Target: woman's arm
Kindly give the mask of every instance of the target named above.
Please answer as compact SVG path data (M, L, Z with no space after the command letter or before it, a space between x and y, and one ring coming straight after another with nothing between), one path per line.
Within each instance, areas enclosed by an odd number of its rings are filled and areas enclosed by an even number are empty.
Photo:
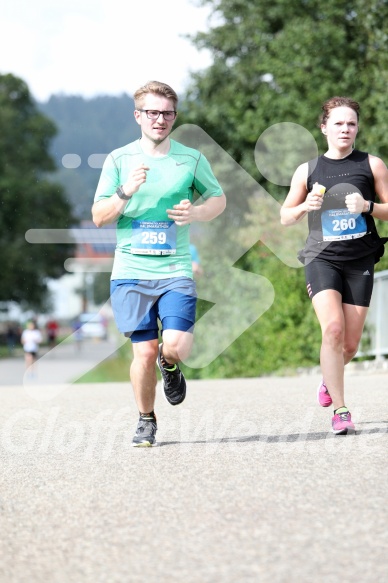
M294 225L304 218L307 213L318 210L321 208L325 191L325 187L315 182L311 191L308 192L307 187L308 165L306 163L299 166L295 172L290 185L290 190L281 208L280 214L281 216L281 224L287 226Z
M384 162L379 158L375 156L369 155L369 160L375 183L375 191L379 199L380 203L375 203L372 215L375 218L382 220L388 220L388 169Z
M287 226L289 226L297 223L308 213L306 200L307 194L307 164L303 164L298 167L293 176L292 179L289 192L280 210L281 224Z

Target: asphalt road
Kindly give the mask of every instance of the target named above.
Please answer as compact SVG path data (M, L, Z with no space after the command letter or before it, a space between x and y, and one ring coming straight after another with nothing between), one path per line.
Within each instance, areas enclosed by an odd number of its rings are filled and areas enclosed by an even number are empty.
M5 583L348 583L386 583L388 570L388 439L387 372L351 372L346 376L348 400L358 430L354 436L334 436L330 431L331 411L317 406L315 391L320 375L188 382L187 400L179 407L170 407L158 391L156 411L158 416L158 447L137 450L130 445L138 416L129 383L71 385L63 372L56 383L26 384L1 385L0 486L0 582ZM72 372L70 353L60 366Z
M36 370L33 378L25 369L23 353L21 348L17 350L14 357L10 358L0 359L0 386L19 385L43 386L65 384L81 377L105 359L113 355L118 346L118 340L113 337L107 341L90 339L84 340L80 343L75 342L72 335L52 349L41 347L39 351L39 359L36 365Z

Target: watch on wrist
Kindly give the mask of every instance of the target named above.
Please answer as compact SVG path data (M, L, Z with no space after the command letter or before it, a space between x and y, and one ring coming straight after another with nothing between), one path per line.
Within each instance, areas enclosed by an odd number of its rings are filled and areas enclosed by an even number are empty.
M369 205L368 210L363 214L371 215L373 211L374 207L374 203L373 201L369 201Z
M122 186L121 185L117 188L116 193L120 199L125 200L129 200L133 197L131 196L126 195L124 191Z

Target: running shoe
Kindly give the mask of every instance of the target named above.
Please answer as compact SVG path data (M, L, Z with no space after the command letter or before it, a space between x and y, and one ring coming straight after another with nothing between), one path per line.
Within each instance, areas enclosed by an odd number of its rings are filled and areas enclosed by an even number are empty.
M332 404L332 400L327 388L323 380L322 380L319 386L318 385L317 397L319 405L323 407L327 407L331 405Z
M186 396L186 383L185 378L178 365L178 364L171 365L166 362L161 352L161 348L162 344L159 345L158 361L157 361L162 377L162 386L166 400L172 405L178 405L183 402Z
M334 415L332 419L332 430L334 434L347 434L348 431L353 432L355 431L355 427L352 421L351 417L351 413L344 407L336 410Z
M156 417L152 416L141 415L138 422L137 429L132 441L132 446L137 447L152 447L156 445L156 438L157 424Z

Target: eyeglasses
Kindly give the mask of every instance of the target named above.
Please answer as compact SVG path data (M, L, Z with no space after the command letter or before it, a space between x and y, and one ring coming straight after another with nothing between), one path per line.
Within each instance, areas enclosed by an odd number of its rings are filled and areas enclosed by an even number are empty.
M140 109L137 111L144 112L145 112L148 119L154 120L158 119L161 114L166 121L171 121L175 119L178 112L174 111L166 111L150 110Z

